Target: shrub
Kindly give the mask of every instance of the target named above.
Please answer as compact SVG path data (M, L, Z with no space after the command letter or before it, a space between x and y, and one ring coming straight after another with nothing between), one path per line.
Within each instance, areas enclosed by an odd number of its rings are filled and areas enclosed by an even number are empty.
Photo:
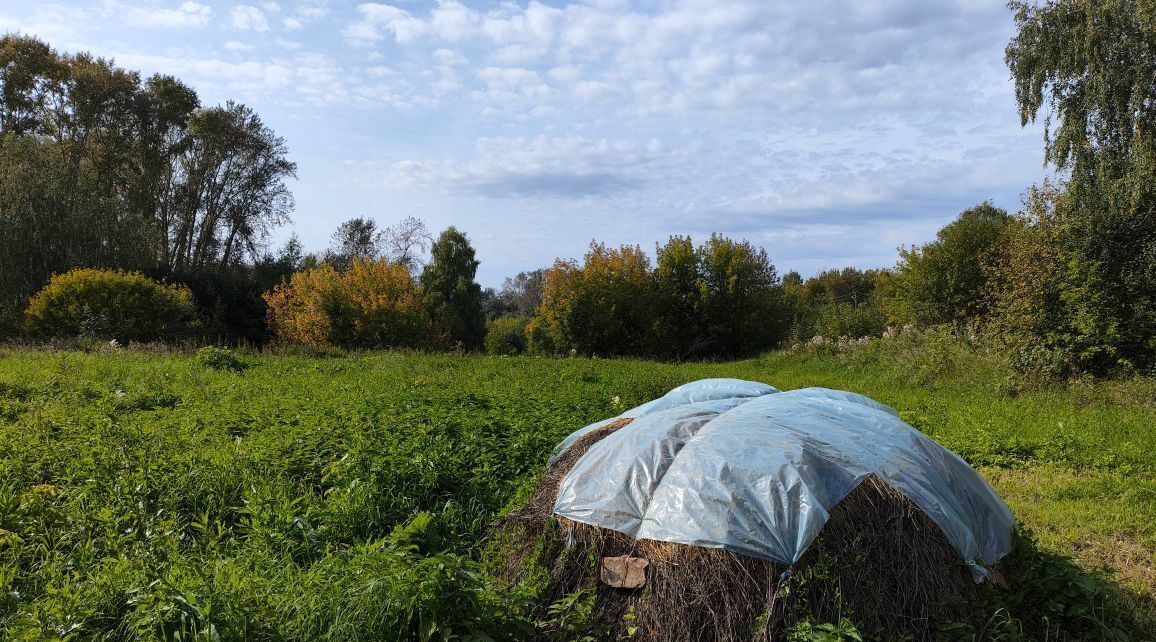
M424 299L405 266L382 260L354 259L350 268L342 274L328 264L293 274L291 278L264 295L272 331L280 341L316 347L334 345L345 348L420 347L428 345L431 339L431 328L425 309Z
M817 335L827 338L880 336L886 328L886 316L883 310L882 295L883 285L892 277L887 270L861 270L851 267L824 271L804 281L797 272L790 272L784 276L782 283L784 305L789 326L789 341L793 344L806 343Z
M240 373L248 366L230 350L214 347L204 347L197 351L195 359L197 363L203 367L215 370L224 371L230 371Z
M137 273L116 270L74 269L64 274L53 276L47 285L32 298L25 313L25 329L36 337L65 337L114 338L123 341L148 341L175 337L187 332L195 311L191 294L183 285L165 285Z
M559 261L547 272L543 298L537 313L538 324L554 350L568 351L572 349L582 354L623 355L637 355L643 352L652 320L653 280L648 257L638 246L615 248L593 242L581 266L575 261Z
M268 323L272 332L281 342L318 347L329 345L331 340L331 323L330 312L335 306L332 302L341 288L341 275L327 262L315 268L296 272L290 278L263 296L267 306Z
M557 354L560 349L554 344L553 337L540 316L533 316L524 327L524 331L527 339L527 351L535 354L548 355Z
M501 317L488 323L484 344L487 354L509 355L522 353L527 349L528 343L524 319L513 317Z
M1010 217L1006 211L985 202L962 212L956 220L939 230L935 240L922 246L900 249L900 259L889 285L888 305L892 323L926 326L941 324L961 324L987 315L985 292L987 274L982 267L991 254L998 252L1007 239Z
M844 337L857 338L869 336L879 336L886 329L886 316L877 306L868 304L856 306L846 303L831 303L818 308L814 323L815 333L827 337Z
M1156 347L1156 337L1146 351L1134 345L1141 324L1130 325L1122 321L1119 307L1113 303L1114 288L1123 282L1106 283L1097 264L1084 261L1067 247L1071 232L1063 220L1063 210L1071 206L1070 197L1047 185L1029 191L1024 216L1011 230L1008 244L989 266L989 290L993 305L988 330L1005 348L1012 365L1020 372L1040 379L1059 379L1083 372L1105 373L1129 364L1128 358L1151 359L1151 350Z

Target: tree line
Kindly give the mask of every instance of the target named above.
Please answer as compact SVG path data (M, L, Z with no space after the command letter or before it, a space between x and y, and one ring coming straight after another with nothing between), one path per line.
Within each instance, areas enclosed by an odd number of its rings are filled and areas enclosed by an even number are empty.
M157 278L189 282L205 315L215 318L222 333L243 335L252 330L229 318L229 310L251 309L264 288L287 269L265 251L265 242L272 228L287 223L294 203L286 182L295 176L296 165L287 158L287 145L250 108L234 102L204 107L194 90L174 77L160 74L146 78L87 53L62 54L36 38L8 34L0 38L0 315L10 329L23 305L53 275L77 266L133 269Z
M293 204L285 183L295 173L282 141L241 104L202 108L193 91L167 75L146 79L87 54L61 55L35 39L7 35L0 42L0 295L10 331L14 330L30 297L54 275L75 267L118 267L189 287L205 335L348 346L645 356L672 359L735 357L813 338L880 336L890 326L946 326L988 339L1020 370L1051 377L1152 369L1156 364L1156 46L1156 15L1134 1L1057 0L1045 3L1011 2L1017 32L1005 52L1023 122L1048 121L1043 155L1062 178L1027 190L1022 211L1012 214L985 202L963 212L928 244L900 249L897 264L885 269L840 268L805 279L795 271L781 276L768 255L748 242L715 235L698 244L678 235L655 247L653 257L638 246L610 247L595 241L581 261L571 259L509 278L497 292L476 284L477 258L465 235L451 227L437 239L413 217L380 231L373 219L354 218L339 227L329 251L307 256L295 239L274 255L263 242L272 227L285 223Z

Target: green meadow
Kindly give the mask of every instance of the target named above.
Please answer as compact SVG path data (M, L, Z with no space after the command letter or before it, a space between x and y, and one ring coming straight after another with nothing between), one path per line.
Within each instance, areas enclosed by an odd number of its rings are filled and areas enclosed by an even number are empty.
M782 389L820 385L859 392L895 407L907 421L969 461L996 487L1020 520L1033 557L1010 568L1005 608L994 604L992 639L1156 639L1156 380L1147 377L1034 386L1018 379L984 348L941 333L873 340L865 345L778 352L738 362L667 364L646 361L378 353L311 355L119 350L59 351L12 348L0 350L0 638L7 640L238 640L519 639L532 633L527 607L535 598L535 586L501 587L488 571L499 554L489 536L494 519L529 490L555 443L571 431L655 397L680 384L704 377L735 377L766 382Z

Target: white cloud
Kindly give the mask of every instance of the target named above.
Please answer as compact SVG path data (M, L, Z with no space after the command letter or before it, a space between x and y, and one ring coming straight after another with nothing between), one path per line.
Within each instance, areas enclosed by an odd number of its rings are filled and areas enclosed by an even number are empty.
M450 66L463 65L468 63L468 59L457 51L442 48L435 50L432 54L433 58L440 64Z
M582 99L590 100L599 98L607 95L612 91L607 84L597 81L581 81L575 85L573 91L576 96Z
M426 33L429 29L429 23L412 15L407 11L391 5L376 3L365 3L357 6L361 19L349 25L344 32L346 36L356 41L367 42L376 42L383 38L382 31L390 31L398 43L406 43Z
M206 26L209 22L212 12L212 6L191 1L187 1L174 8L169 8L142 6L138 3L126 4L119 2L107 3L107 7L121 14L128 24L147 27L190 28L197 28Z
M267 18L261 8L250 5L238 5L233 8L231 14L231 24L234 28L242 30L251 30L259 32L267 32L270 28Z
M441 0L424 12L379 2L358 5L360 19L346 25L347 38L368 45L388 38L407 47L407 55L418 55L426 45L455 44L454 49L492 66L530 68L562 84L577 82L576 67L584 68L582 85L568 88L578 97L619 96L619 109L633 117L648 118L659 114L756 109L782 113L806 107L817 99L835 108L906 109L912 96L931 101L974 76L960 59L949 74L911 68L922 59L940 59L947 42L963 42L962 51L944 52L957 58L982 49L976 39L1004 34L999 30L975 30L968 22L988 23L990 11L905 0L885 6L869 3L842 10L829 6L784 7L756 0L720 4L703 0L680 0L645 10L618 3L570 4L555 8L533 0L526 4L504 3L488 10L473 9L456 0ZM491 91L475 92L488 110L509 111ZM553 103L521 106L525 112L565 108ZM541 100L552 100L553 92L538 92ZM968 34L969 38L952 40L952 33Z
M282 24L286 30L295 31L303 29L307 24L320 18L327 16L330 12L329 7L325 5L324 0L309 0L298 5L291 14L282 19ZM263 5L267 14L281 11L279 4L274 10L271 6L277 3L267 3Z
M369 97L357 94L360 78L355 82L336 60L327 55L312 52L298 51L267 59L228 60L180 55L160 55L131 52L116 54L117 62L130 68L147 69L162 69L187 81L192 81L199 91L218 95L222 94L252 105L267 104L272 100L280 104L319 105L348 104L369 104ZM388 100L384 99L373 104L385 104Z
M1038 129L1022 132L1001 54L1012 27L1002 0L932 3L921 0L779 3L762 0L542 0L381 0L359 4L326 0L53 0L0 2L0 30L37 33L64 51L90 50L147 73L173 73L195 87L208 105L233 97L254 107L287 138L303 167L298 192L304 221L336 200L343 209L389 207L469 225L474 215L499 224L508 211L522 211L519 231L544 229L534 241L543 252L566 256L563 241L620 233L622 241L643 242L675 233L720 231L759 240L801 266L865 256L869 245L888 256L899 242L917 242L953 213L986 197L1013 208L1016 194L1040 173ZM374 177L360 197L322 177L343 155L363 155L368 164L350 167ZM184 29L211 25L279 33L262 39L238 30L215 39ZM499 255L518 254L496 239L489 250ZM125 27L173 27L160 34Z
M484 88L473 92L473 96L480 101L485 102L494 113L515 113L548 108L543 102L551 99L555 91L545 83L538 73L530 69L513 67L487 67L477 71L476 76L484 83Z
M92 23L93 17L90 12L83 9L49 4L36 6L36 10L29 15L10 16L0 12L0 33L20 33L33 35L58 45L75 42L86 27Z
M469 36L473 33L480 19L478 14L455 0L442 0L437 7L431 14L429 19L430 29L440 37L451 42L460 40Z
M553 68L548 71L548 75L557 82L564 83L572 83L581 77L581 70L573 66L561 66Z

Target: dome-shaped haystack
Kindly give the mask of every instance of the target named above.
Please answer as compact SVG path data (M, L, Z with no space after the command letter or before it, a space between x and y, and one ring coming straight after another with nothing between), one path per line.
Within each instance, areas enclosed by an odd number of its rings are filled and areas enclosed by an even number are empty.
M862 395L817 387L783 392L765 384L731 379L708 379L687 384L618 417L579 430L560 444L534 497L502 521L511 538L510 580L514 582L536 565L551 575L544 607L584 589L595 596L594 623L605 636L647 640L747 640L777 636L800 621L835 622L848 616L870 635L931 639L940 628L981 621L980 598L995 564L1012 549L1013 516L985 481L962 460L901 420L895 411Z

